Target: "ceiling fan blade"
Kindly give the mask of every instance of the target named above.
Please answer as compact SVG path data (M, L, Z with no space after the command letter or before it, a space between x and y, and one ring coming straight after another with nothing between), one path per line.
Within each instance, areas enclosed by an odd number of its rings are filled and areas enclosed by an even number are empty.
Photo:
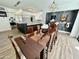
M21 2L19 1L13 6L17 7Z

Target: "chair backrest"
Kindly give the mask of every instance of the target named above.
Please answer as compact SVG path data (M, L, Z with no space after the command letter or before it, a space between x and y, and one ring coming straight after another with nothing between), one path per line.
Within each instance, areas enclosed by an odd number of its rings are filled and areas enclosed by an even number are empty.
M12 38L10 39L15 50L16 54L16 59L26 59L26 58L22 52L21 51L21 50L17 44L14 39L16 38Z
M49 33L51 33L55 31L56 31L57 25L56 26L55 22L51 22L48 29Z

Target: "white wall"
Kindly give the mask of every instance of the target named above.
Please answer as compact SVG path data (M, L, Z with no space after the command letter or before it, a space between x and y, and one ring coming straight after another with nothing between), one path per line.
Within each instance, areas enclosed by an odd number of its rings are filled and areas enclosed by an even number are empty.
M66 10L70 10L79 9L79 0L56 0L57 9L55 10L59 11Z
M1 31L10 30L11 29L10 26L9 21L5 16L4 18L0 17L0 33Z
M0 7L3 7L7 13L7 17L0 17L0 32L4 31L11 30L10 23L9 22L9 18L12 16L14 16L12 13L16 11L13 9L1 6Z
M77 37L77 36L79 33L79 10L77 16L77 17L75 21L74 25L72 29L71 34L70 36Z
M79 9L79 0L55 0L56 6L55 12L56 11L63 11L72 10ZM49 13L50 9L48 7L48 5L47 8L44 10L47 10ZM48 1L51 3L47 4L50 5L52 2L53 0ZM50 2L50 1L51 1L51 2Z
M30 18L32 16L34 16L34 18L33 22L36 22L34 23L38 22L43 23L44 25L45 21L45 14L47 13L42 12L30 13L32 12L24 11L23 14L23 21L27 23L31 23ZM40 20L41 21L39 21L39 20Z

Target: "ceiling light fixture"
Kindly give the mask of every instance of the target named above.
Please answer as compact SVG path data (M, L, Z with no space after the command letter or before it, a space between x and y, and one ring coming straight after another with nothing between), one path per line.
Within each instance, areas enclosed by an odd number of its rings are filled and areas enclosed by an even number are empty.
M53 0L52 4L49 5L49 9L52 11L54 11L56 8L56 4L55 0Z
M25 9L29 12L36 13L37 11L37 9L32 6L29 6Z
M16 15L21 16L23 12L23 11L24 10L20 9L16 11L15 14Z

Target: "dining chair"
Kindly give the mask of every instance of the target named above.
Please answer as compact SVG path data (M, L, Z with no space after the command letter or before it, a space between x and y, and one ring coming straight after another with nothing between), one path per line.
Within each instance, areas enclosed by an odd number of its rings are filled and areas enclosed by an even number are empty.
M21 50L17 44L14 39L16 39L12 37L14 36L10 35L8 37L10 40L14 48L16 55L16 59L27 59L24 55Z

